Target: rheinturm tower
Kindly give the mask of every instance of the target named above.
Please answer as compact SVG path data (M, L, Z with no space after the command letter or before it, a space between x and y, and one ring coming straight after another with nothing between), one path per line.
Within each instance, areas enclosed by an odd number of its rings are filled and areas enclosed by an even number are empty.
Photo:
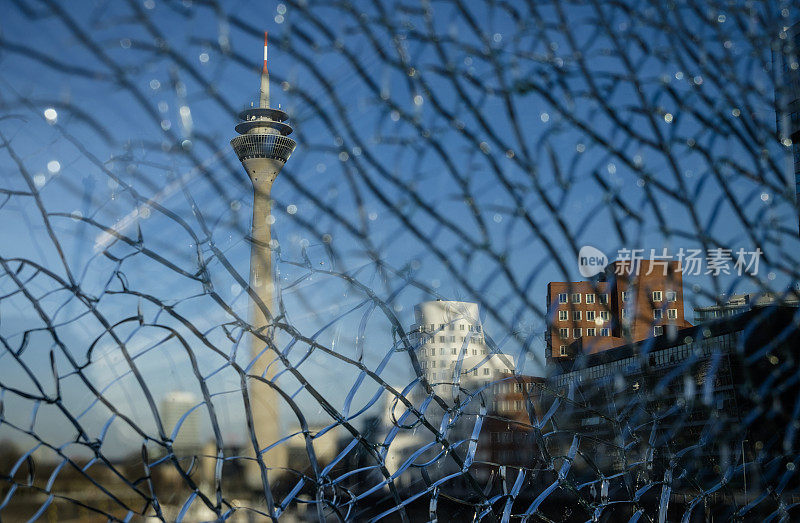
M279 109L270 108L270 89L267 65L267 36L265 32L263 68L261 74L260 97L258 107L252 107L241 112L235 129L240 135L231 140L231 144L253 185L253 211L251 231L250 284L252 290L250 319L253 329L267 339L271 339L273 335L272 321L274 309L274 285L271 261L271 188L274 181L295 148L296 142L287 136L294 130L287 122L288 115ZM254 431L261 457L266 468L275 471L265 477L257 460L250 462L246 469L248 484L258 486L266 483L266 479L278 475L287 464L286 445L280 444L264 453L264 449L278 441L281 437L278 393L268 384L250 377L249 393ZM254 362L249 373L270 380L276 375L276 355L259 336L251 336L251 352Z

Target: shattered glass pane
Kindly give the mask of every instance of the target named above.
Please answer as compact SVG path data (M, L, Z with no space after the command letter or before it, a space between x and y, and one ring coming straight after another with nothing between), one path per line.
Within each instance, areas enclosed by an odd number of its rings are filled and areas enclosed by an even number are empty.
M631 521L797 520L800 512L799 371L800 9L792 2L637 1L292 1L257 3L181 0L66 2L12 0L3 4L0 34L0 520L25 520L444 520Z

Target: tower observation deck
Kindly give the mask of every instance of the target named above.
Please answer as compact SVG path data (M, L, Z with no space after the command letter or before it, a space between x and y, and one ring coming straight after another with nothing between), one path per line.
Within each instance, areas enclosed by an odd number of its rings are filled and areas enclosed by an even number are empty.
M234 127L239 135L231 140L231 144L237 156L241 162L254 158L261 158L277 160L285 164L296 147L296 142L287 136L294 130L286 121L289 115L278 109L261 107L247 109L239 113L239 119L243 120ZM252 172L247 173L252 176Z
M296 142L287 136L294 130L287 122L288 116L285 112L270 107L270 95L269 74L267 66L267 35L265 32L263 69L261 75L261 81L259 107L251 107L240 112L238 116L241 121L234 128L239 135L231 140L232 147L252 179L255 172L244 162L254 159L263 159L276 160L282 163L286 163L296 146ZM263 165L262 161L257 164Z

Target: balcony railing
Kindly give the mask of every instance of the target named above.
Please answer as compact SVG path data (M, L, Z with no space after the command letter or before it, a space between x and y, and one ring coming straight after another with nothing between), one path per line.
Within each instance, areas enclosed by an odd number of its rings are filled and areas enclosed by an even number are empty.
M296 142L292 139L285 136L274 134L247 134L238 136L230 141L240 161L252 158L269 158L286 162L296 147Z

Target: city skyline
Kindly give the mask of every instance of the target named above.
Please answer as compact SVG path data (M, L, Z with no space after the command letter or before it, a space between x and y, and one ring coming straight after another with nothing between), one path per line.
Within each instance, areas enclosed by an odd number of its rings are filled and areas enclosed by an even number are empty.
M14 472L0 488L21 511L81 515L67 489L88 480L87 467L103 471L90 504L123 519L140 511L166 519L215 519L229 514L308 519L413 516L445 517L451 499L469 519L534 517L603 519L620 500L668 519L702 502L720 480L761 463L755 443L715 447L701 438L723 426L704 414L690 420L697 442L674 438L675 449L642 436L671 397L693 402L731 401L727 383L768 388L749 369L771 369L791 383L791 344L800 266L796 185L788 178L798 150L783 76L800 68L792 38L800 10L777 3L716 6L702 0L681 4L532 4L373 2L204 3L155 1L65 6L48 0L34 6L12 1L4 10L0 52L0 290L0 441L8 442ZM650 474L666 463L674 478L698 472L696 485L661 494L671 512L652 495L663 479ZM721 458L702 472L699 458L674 471L663 453L684 452L692 442ZM191 445L171 439L179 414L194 409L185 426ZM787 416L774 431L789 442L779 461L791 458L793 436ZM604 445L619 445L621 462L605 462L594 454ZM748 500L737 482L725 503ZM726 420L751 418L725 403ZM21 479L34 462L45 466L28 483ZM610 481L611 470L648 484ZM753 413L764 406L749 397L738 402ZM764 468L762 489L774 489ZM670 274L650 277L660 263ZM748 359L731 347L748 346Z

